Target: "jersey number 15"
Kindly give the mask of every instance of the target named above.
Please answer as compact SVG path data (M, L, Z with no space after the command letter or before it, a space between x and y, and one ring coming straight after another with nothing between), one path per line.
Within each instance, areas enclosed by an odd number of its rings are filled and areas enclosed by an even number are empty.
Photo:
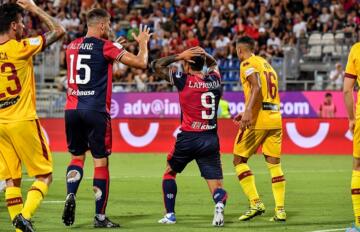
M74 60L76 55L72 54L70 56L70 66L69 83L72 84L87 84L90 80L91 74L91 70L89 66L89 65L82 63L82 60L89 60L91 59L91 55L86 54L79 54L77 57L76 61ZM84 71L84 76L82 80L82 77L81 79L79 74L77 74L82 68ZM74 65L76 64L75 69L76 67L76 75L74 80Z

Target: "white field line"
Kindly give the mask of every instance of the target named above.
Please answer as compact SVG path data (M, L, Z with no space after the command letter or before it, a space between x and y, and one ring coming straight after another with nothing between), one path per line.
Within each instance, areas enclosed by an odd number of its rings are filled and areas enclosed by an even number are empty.
M351 175L351 169L344 169L342 170L309 170L305 171L299 170L289 171L285 171L285 176L287 173L292 174L296 174L317 173L340 173L349 172ZM140 178L160 178L163 176L161 175L148 175L144 176L140 175L126 175L122 176L112 176L109 178L114 179L121 179ZM198 174L181 174L178 176L189 177L195 177L199 176L200 178L200 173ZM254 175L269 175L269 171L261 171L259 172L254 172ZM235 172L230 172L228 173L223 173L223 176L235 176ZM35 180L31 178L30 178L24 178L23 181L26 182L31 182ZM65 179L65 175L64 178L53 178L53 181L62 181ZM93 178L92 176L86 176L88 177L83 177L83 179L90 180L94 179Z
M55 200L50 200L46 201L46 200L41 202L44 204L61 204L65 203L65 201Z
M313 232L329 232L340 231L344 231L347 229L345 228L339 228L335 229L331 229L321 230L310 231Z

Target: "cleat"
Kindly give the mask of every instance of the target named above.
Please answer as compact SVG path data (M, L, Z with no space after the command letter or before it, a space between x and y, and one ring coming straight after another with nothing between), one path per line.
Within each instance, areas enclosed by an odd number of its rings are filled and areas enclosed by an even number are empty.
M65 226L70 226L74 224L75 218L75 212L76 206L75 195L71 193L66 197L66 199L65 204L62 217L63 222Z
M253 206L250 206L248 210L242 215L239 218L240 221L246 221L251 219L257 216L262 215L265 211L265 207L263 203L261 202L260 202Z
M220 202L215 205L214 217L213 220L212 225L216 227L220 227L224 226L224 204L221 202Z
M176 218L174 213L167 213L163 218L158 221L158 223L163 224L175 224L176 222Z
M95 216L94 219L94 227L97 228L119 228L121 224L115 223L111 221L110 221L106 216L104 220L99 220L98 217Z
M355 226L355 225L354 223L351 227L346 229L345 232L360 232L360 227Z
M286 213L284 209L280 209L282 210L275 210L275 215L269 220L272 221L285 222L286 220Z
M16 216L15 217L13 221L13 225L18 229L24 232L35 232L35 229L34 229L31 221L24 218L22 214L21 213Z

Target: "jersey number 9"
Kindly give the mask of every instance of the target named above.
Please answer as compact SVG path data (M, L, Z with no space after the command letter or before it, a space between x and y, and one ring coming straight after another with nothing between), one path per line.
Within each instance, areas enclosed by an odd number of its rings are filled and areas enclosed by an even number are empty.
M202 115L202 119L210 120L214 118L215 114L215 95L211 92L206 92L201 95L201 103L203 107L209 109L207 110L203 110L201 111ZM210 99L210 101L207 100ZM210 110L210 115L209 113Z

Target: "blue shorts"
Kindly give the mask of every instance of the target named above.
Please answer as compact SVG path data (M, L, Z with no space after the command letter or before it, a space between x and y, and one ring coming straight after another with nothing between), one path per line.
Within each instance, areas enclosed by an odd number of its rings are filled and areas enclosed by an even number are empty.
M109 114L104 112L100 112L89 110L65 110L65 122L67 142L68 149L70 153L76 156L84 154L88 150L90 150L94 158L105 158L111 154L112 142L111 119Z
M207 179L223 179L222 168L220 156L220 149L219 140L218 136L216 132L182 132L177 135L176 143L172 152L170 152L167 159L171 169L177 173L181 173L184 169L188 163L195 159L200 170L201 176Z

